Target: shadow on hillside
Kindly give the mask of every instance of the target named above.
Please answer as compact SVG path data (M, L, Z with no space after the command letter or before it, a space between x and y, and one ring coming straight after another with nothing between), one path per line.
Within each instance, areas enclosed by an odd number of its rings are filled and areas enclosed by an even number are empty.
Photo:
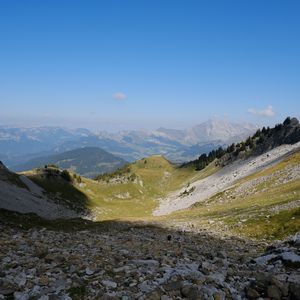
M72 181L68 181L64 179L59 176L56 176L47 174L40 176L32 175L26 176L39 186L45 191L47 195L57 203L65 206L79 213L88 213L89 211L88 206L89 202L89 198L82 192L76 187Z

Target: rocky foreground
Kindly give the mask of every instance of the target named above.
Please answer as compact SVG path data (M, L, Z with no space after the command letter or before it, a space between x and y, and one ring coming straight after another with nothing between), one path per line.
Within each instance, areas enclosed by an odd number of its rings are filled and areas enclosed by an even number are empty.
M23 229L0 221L0 299L151 299L246 299L266 298L279 299L300 299L300 237L266 248L266 244L247 241L230 237L221 238L204 231L197 233L187 233L152 227L141 227L128 223L116 223L112 226L74 232L54 231L43 228Z

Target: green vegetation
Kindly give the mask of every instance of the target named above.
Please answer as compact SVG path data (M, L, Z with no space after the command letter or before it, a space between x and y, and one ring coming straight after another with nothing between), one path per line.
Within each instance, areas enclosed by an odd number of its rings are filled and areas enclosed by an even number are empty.
M63 170L61 173L61 177L67 181L67 182L71 182L72 180L72 178L70 174L67 170Z
M206 153L202 154L199 158L193 161L183 164L183 167L189 166L193 166L197 172L203 169L215 160L220 158L227 152L221 147L220 147L216 150L214 150L210 151L208 155ZM235 149L234 146L234 144L230 145L227 150L228 152L228 149Z
M60 203L79 211L88 210L94 215L96 220L110 220L114 219L133 220L138 220L152 217L152 211L158 206L158 199L165 197L169 193L185 186L189 186L193 182L210 175L218 169L213 163L203 170L199 172L190 167L181 168L171 163L162 156L157 155L142 159L119 169L112 173L100 175L94 180L82 177L75 173L62 171L53 167L41 168L25 173L28 177L44 189L51 197L56 199ZM189 193L191 188L186 188Z
M205 202L195 204L193 207L187 210L175 212L169 216L162 217L161 220L168 222L172 219L172 223L192 223L197 227L215 227L221 230L226 230L232 233L255 238L276 239L292 234L299 230L300 226L300 207L293 207L286 209L281 209L282 205L289 204L300 199L300 179L293 180L286 183L276 182L281 175L273 175L278 172L294 165L299 165L300 161L300 152L297 152L276 165L242 179L233 187L223 192L217 194ZM255 187L255 192L250 193L247 189L243 194L234 192L243 185L241 184L273 174L267 180L257 184Z
M157 155L142 159L124 167L110 174L99 175L96 179L96 181L83 178L79 189L89 197L89 208L95 213L98 220L105 219L112 219L123 218L121 219L135 218L139 219L152 216L152 211L156 208L158 199L166 196L169 192L174 191L184 186L190 181L195 180L201 176L191 168L180 168L172 164L162 156Z
M44 188L51 195L56 197L69 206L73 206L78 210L87 209L92 212L96 220L102 221L116 219L126 221L151 221L160 222L167 225L193 224L194 227L209 228L213 227L230 233L259 239L263 238L268 239L280 238L297 231L300 225L299 207L291 207L291 209L281 209L282 206L300 199L300 180L298 179L287 182L278 182L281 172L288 167L299 165L300 161L300 151L273 166L242 179L233 187L216 195L202 203L198 203L189 209L175 212L170 215L153 218L152 211L157 207L159 198L165 197L169 193L185 187L183 195L194 192L192 183L216 172L220 167L213 161L205 168L198 172L191 166L179 167L172 164L162 156L154 156L140 160L132 164L124 166L113 173L98 176L96 180L88 179L70 172L71 182L66 181L61 175L62 171L50 167L27 173L28 177ZM63 227L96 228L100 223L87 221L58 221L52 226L59 228ZM242 193L238 189L252 180L258 180L255 186L255 192L246 190ZM45 225L43 221L34 219L36 223ZM268 178L265 180L259 180L264 177Z
M260 130L259 128L256 132L252 137L249 136L246 140L241 142L237 144L233 144L224 149L220 147L216 150L212 150L207 154L203 154L197 159L187 163L182 166L192 166L197 170L201 170L203 169L212 162L217 159L216 163L224 165L234 160L239 157L246 158L253 154L259 154L265 151L285 143L296 143L299 139L298 135L300 131L300 127L297 119L288 117L282 124L277 124L274 128L264 127ZM294 127L290 128L290 124L294 123Z
M288 210L279 212L278 214L272 215L268 217L262 216L246 221L242 227L237 227L235 230L237 233L255 238L276 239L281 239L291 234L295 233L299 231L300 225L300 208L295 208Z
M56 168L47 166L47 168L40 168L33 171L24 172L25 175L31 180L44 189L45 192L53 199L59 203L64 205L78 212L82 212L86 211L88 204L88 199L86 195L82 192L73 184L73 180L71 174L66 170L62 171Z
M221 148L202 155L196 160L181 166L174 165L162 156L158 155L151 156L126 165L111 173L98 175L94 180L82 177L71 171L62 171L55 166L48 165L47 168L41 168L34 171L26 172L27 176L39 185L52 197L58 201L78 211L83 211L87 210L92 213L96 221L110 220L133 221L150 221L161 222L167 225L193 224L194 227L208 228L215 227L220 231L260 239L269 239L280 238L299 230L300 224L300 214L299 205L294 203L300 199L300 179L280 180L286 169L300 164L300 151L296 152L277 164L261 171L241 179L232 187L215 195L203 202L196 204L189 209L175 212L169 215L160 217L153 217L152 212L157 207L159 199L166 197L170 193L182 189L181 197L191 194L195 189L192 184L196 181L211 175L218 170L225 164L239 157L247 157L254 154L258 154L266 148L275 146L285 141L283 132L291 129L293 141L295 131L290 125L295 123L295 119L286 119L283 124L279 124L272 128L263 128L244 141L237 144L232 144L225 149ZM81 226L86 223L76 221L76 226ZM71 220L66 223L74 225ZM88 222L89 226L96 223ZM14 179L19 181L19 176Z

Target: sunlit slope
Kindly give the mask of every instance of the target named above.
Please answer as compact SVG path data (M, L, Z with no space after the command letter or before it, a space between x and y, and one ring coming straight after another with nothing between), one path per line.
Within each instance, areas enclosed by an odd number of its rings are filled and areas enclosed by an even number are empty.
M152 216L152 211L158 206L158 199L165 196L170 192L183 187L204 174L203 172L197 172L190 168L181 168L171 163L162 156L157 155L142 159L119 170L111 174L99 176L97 181L83 179L83 184L80 185L80 190L87 194L90 200L90 208L95 214L97 219L132 218L143 218Z
M179 211L172 214L161 219L177 225L183 225L189 227L213 228L256 238L279 238L295 232L300 229L300 150L290 155L282 161L273 166L253 174L238 181L235 185L203 202L196 204L188 210Z
M123 167L112 173L101 175L95 180L80 177L74 173L70 173L72 178L70 183L58 179L55 175L55 169L53 176L45 176L43 172L36 170L23 173L42 187L45 191L65 204L82 210L83 203L88 211L94 216L96 220L115 219L137 219L141 218L152 217L152 211L157 207L159 199L166 196L169 193L189 185L194 181L213 173L217 168L212 164L202 171L196 171L191 167L180 167L171 163L162 156L157 155L145 158Z

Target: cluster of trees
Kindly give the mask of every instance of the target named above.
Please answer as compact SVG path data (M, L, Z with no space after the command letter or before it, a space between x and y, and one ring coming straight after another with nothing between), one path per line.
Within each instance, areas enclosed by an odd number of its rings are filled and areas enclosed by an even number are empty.
M241 142L237 144L232 144L225 149L221 147L206 154L202 154L199 158L184 165L191 165L191 164L195 166L196 170L204 169L207 165L216 159L220 159L222 157L226 154L229 154L230 156L237 157L240 152L249 151L253 150L256 146L263 143L271 136L277 132L283 129L283 128L291 123L291 118L289 117L281 124L277 124L274 128L266 127L261 128L263 129L258 129L252 137L249 136L246 140Z
M226 152L222 147L220 147L216 150L213 150L209 152L209 154L204 153L196 160L192 162L195 165L196 169L196 170L200 170L204 168L210 163L217 158L221 158Z
M72 177L69 172L70 171L66 170L60 171L59 167L57 165L53 164L49 164L44 166L44 170L46 173L46 175L48 178L52 176L51 175L61 176L62 178L68 182L72 182ZM75 173L73 176L75 180L76 179L78 183L81 182L81 178L78 174L78 178Z
M63 170L60 175L61 175L62 178L67 181L70 182L72 181L72 178L70 174L67 170Z
M81 176L76 174L75 172L73 175L74 180L78 183L78 184L82 182L82 180Z
M115 178L118 177L126 177L128 180L133 181L134 181L137 176L133 172L132 174L131 169L129 165L126 165L120 168L111 173L106 173L98 175L94 178L94 180L99 181L106 181L108 184L110 180Z
M238 156L240 152L246 151L255 148L256 142L255 144L256 136L254 137L248 137L246 141L243 141L237 144L233 143L225 149L224 150L221 146L217 150L213 150L207 154L203 154L196 160L192 162L195 166L196 170L201 170L207 166L210 163L216 159L218 159L222 158L225 154L229 154L234 156L234 158Z

